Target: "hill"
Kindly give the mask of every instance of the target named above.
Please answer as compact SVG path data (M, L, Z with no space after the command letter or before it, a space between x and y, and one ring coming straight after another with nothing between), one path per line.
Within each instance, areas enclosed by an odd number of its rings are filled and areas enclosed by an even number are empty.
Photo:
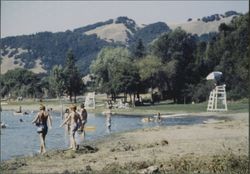
M158 22L140 27L136 23L135 21L126 17L119 17L115 19L111 19L75 29L72 31L68 30L64 32L59 32L55 33L49 32L40 32L35 34L12 37L1 38L1 73L5 73L9 70L14 69L19 67L28 69L36 73L48 73L54 65L64 64L66 54L69 49L72 49L77 61L77 65L83 75L87 74L89 71L89 66L100 50L105 47L110 46L114 47L119 46L132 47L140 39L142 39L144 45L147 45L159 36L176 28L180 27L189 32L200 36L205 33L216 32L218 31L218 26L222 23L229 23L238 13L230 11L225 13L218 21L218 16L214 15L207 17L203 17L202 20L196 21L192 21L182 24L168 26L165 22Z
M229 24L231 21L236 15L231 16L227 17L226 17L219 20L215 20L211 22L205 22L202 20L192 21L184 23L178 24L170 25L170 28L173 30L177 28L178 27L182 28L184 30L189 33L196 34L199 36L201 36L203 34L214 32L218 32L218 29L221 23L224 23Z
M82 74L87 74L89 70L89 66L92 60L96 57L98 53L103 47L112 46L126 46L134 40L134 36L137 36L137 32L147 29L151 30L150 36L147 36L146 42L150 42L163 32L169 30L166 24L166 30L158 30L156 23L144 28L139 28L133 20L126 17L119 17L116 19L111 19L104 22L99 22L95 24L79 28L72 31L68 30L64 32L59 32L55 33L49 32L40 32L36 34L2 38L1 41L1 54L2 60L1 69L1 73L5 73L9 70L19 67L29 69L36 73L47 73L51 70L53 66L59 64L63 65L65 60L66 53L71 47L77 60L77 64ZM144 37L141 33L139 37Z

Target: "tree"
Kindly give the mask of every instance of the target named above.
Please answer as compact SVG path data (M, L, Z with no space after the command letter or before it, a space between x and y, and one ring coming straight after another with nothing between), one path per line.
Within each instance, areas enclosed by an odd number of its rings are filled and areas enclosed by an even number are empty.
M51 86L52 86L56 93L56 95L59 99L62 96L65 89L65 82L66 78L62 67L61 65L57 65L53 67L50 81Z
M139 75L136 68L135 64L132 62L131 57L129 51L125 48L117 47L119 48L112 48L108 47L110 48L105 48L101 50L101 51L98 55L96 60L91 64L91 72L95 75L96 83L99 88L100 91L103 92L107 93L109 96L111 93L112 99L116 100L115 99L117 95L118 94L122 92L127 93L131 95L133 93L137 90L137 85L139 81Z
M219 63L213 68L223 72L224 79L227 86L228 94L228 98L236 100L247 96L249 93L249 46L249 17L248 13L240 17L236 18L228 25L224 24L220 27L221 31L218 36L216 42L215 46L221 50L217 53L220 58Z
M80 76L80 74L76 66L75 65L75 59L72 50L69 50L67 54L66 62L64 71L65 77L65 83L66 91L70 98L71 103L72 101L72 96L74 96L74 101L76 104L76 96L83 88L83 84L82 80Z
M133 57L134 55L135 59L140 59L146 55L146 51L142 41L142 39L139 39L135 46L135 49L131 52L133 52Z
M185 89L186 84L194 83L195 75L193 69L194 69L195 59L196 41L195 37L187 33L183 29L178 28L173 31L163 35L156 40L152 45L151 53L155 55L161 59L159 60L163 63L164 67L163 69L165 73L162 74L165 76L164 80L166 84L162 86L166 86L168 91L166 93L172 97L175 102L179 103L183 101L185 97Z
M40 82L40 77L32 72L22 68L17 68L13 70L9 70L6 74L2 75L1 79L1 95L4 96L9 95L9 93L12 97L16 97L20 96L25 97L30 97L34 98L40 96L42 92Z
M163 65L161 62L161 60L157 57L153 55L148 55L143 59L138 62L138 64L139 74L141 79L144 83L143 82L145 88L151 88L151 96L153 100L153 89L157 87L160 89L162 87L161 84L163 83L161 83L163 75L162 71Z

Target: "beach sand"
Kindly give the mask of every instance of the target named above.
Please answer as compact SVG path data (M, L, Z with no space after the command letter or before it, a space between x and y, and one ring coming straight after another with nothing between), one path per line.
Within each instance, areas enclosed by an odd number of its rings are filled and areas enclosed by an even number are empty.
M116 134L97 141L87 142L76 152L69 150L58 150L50 151L43 155L35 155L31 157L23 157L7 161L1 162L1 169L2 173L89 173L151 173L155 172L166 173L183 173L187 172L192 173L211 173L222 172L227 173L231 170L240 171L243 173L248 172L247 166L248 154L249 126L248 113L229 114L219 113L196 113L195 115L205 117L211 115L215 116L219 119L225 120L221 122L212 122L208 124L202 124L182 126L155 127L142 129L130 132Z

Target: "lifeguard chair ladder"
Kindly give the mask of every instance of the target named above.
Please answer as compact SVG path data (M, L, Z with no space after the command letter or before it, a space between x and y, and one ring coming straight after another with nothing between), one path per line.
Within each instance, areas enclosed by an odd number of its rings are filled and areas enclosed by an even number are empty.
M85 101L85 105L86 109L95 109L95 92L91 92L87 94Z
M225 89L226 85L222 85L220 86L216 86L210 93L209 99L208 102L207 111L215 112L220 111L226 111L228 110L227 106L226 97L226 91Z

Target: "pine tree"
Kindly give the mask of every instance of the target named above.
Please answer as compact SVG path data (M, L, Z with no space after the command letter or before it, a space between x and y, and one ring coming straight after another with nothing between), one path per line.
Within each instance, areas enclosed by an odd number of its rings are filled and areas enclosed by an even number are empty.
M76 95L80 92L83 87L83 83L81 78L80 75L79 71L75 65L75 59L72 50L69 50L67 54L67 57L64 72L66 79L65 85L66 87L66 91L70 98L71 103L72 101L72 97L74 94L74 101L76 104Z
M142 39L139 39L139 40L136 45L135 48L134 52L134 56L138 59L139 59L145 56L146 52L145 54L145 48L143 44Z

